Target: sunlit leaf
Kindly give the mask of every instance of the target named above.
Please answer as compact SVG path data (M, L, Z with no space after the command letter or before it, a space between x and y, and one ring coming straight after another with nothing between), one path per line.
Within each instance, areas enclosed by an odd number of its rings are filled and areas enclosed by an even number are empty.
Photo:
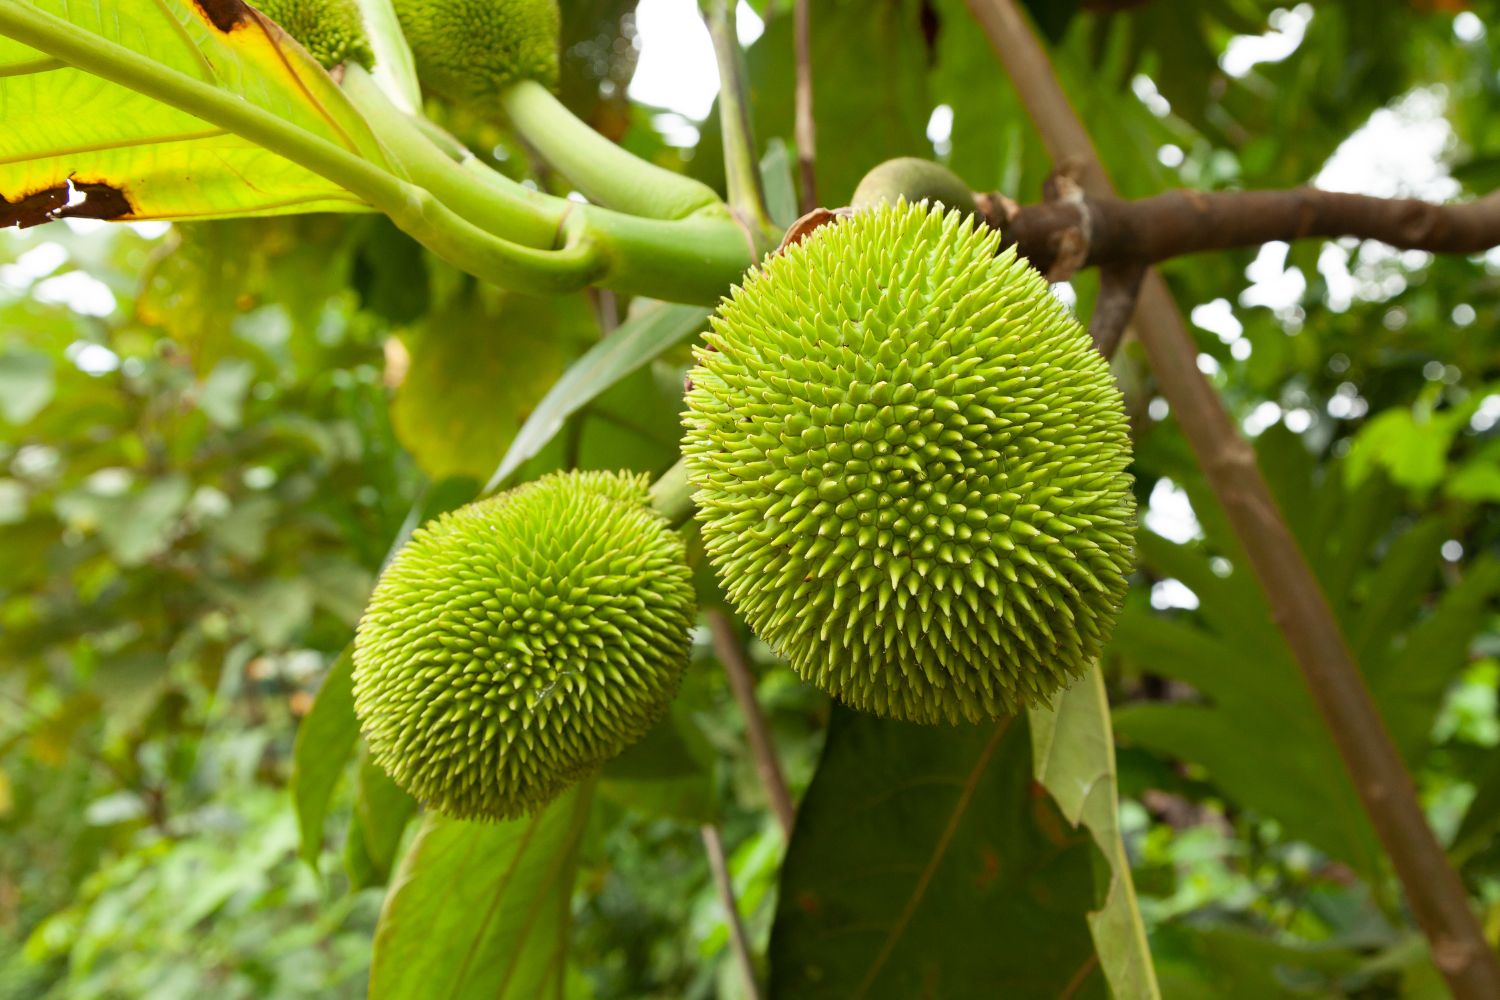
M0 153L0 225L26 226L64 217L116 219L189 218L361 209L361 201L323 178L222 129L6 37L6 21L0 18ZM381 154L360 118L320 66L274 24L240 0L200 4L187 0L124 0L106 5L43 0L34 7L70 21L74 31L149 58L161 67L215 87L345 150L382 163ZM4 7L31 7L16 0L5 0Z
M1029 714L1037 779L1051 794L1067 821L1087 827L1109 867L1103 905L1087 916L1100 965L1114 997L1148 998L1159 996L1146 931L1141 919L1119 822L1115 754L1107 697L1101 673L1097 669L1058 696L1055 706L1032 709Z

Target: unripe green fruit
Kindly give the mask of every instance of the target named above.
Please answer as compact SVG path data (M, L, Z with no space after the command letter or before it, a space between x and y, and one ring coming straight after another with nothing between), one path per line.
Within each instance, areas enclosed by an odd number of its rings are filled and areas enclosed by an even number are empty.
M518 80L534 80L550 88L556 86L559 59L560 13L556 0L395 0L395 8L403 31L411 47L422 83L445 97L462 102L493 100L500 91Z
M325 67L329 68L350 62L369 67L374 61L356 0L255 0L254 5L296 40Z
M1000 236L960 215L904 204L861 212L770 259L722 303L691 376L684 453L708 553L735 607L798 673L853 707L893 718L929 723L1002 717L1046 699L1092 663L1113 624L1132 564L1134 508L1127 423L1107 365L1037 272L1008 251L998 255Z
M414 797L447 816L466 819L505 819L531 812L645 734L666 710L685 667L695 615L694 589L683 542L648 506L647 478L609 473L559 473L442 516L418 530L383 572L357 631L354 656L354 704L373 759Z

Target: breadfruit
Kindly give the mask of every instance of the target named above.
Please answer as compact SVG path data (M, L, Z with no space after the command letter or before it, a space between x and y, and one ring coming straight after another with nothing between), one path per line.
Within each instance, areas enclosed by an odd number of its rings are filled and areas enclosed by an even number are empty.
M511 83L529 78L551 88L556 86L559 58L560 14L556 0L395 0L394 6L416 62L419 77L428 88L458 103L491 100Z
M352 62L368 67L373 63L373 57L356 0L255 0L254 5L298 42L326 68Z
M683 542L647 505L647 478L613 473L562 473L461 508L420 527L383 572L357 630L354 655L354 705L373 759L415 798L447 816L464 819L505 819L531 812L645 734L665 711L685 667L695 615L694 589Z
M752 627L801 675L854 708L913 722L976 721L1009 715L1048 698L1091 664L1112 627L1132 565L1134 505L1126 418L1107 365L1037 271L1000 246L999 234L962 216L900 202L856 214L770 259L722 302L692 371L683 451L708 554L730 599Z

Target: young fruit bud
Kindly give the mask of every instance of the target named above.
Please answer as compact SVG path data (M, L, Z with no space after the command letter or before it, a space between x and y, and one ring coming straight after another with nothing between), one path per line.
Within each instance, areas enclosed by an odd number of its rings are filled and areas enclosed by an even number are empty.
M351 62L370 67L373 57L356 0L255 0L255 6L301 44L325 69Z
M500 91L518 80L534 80L550 88L556 85L559 57L560 15L557 0L395 0L396 11L425 85L445 97L460 102L493 101Z
M695 613L694 587L683 543L660 517L647 508L647 478L607 473L562 473L450 512L418 530L381 575L356 635L354 659L354 703L373 759L414 797L445 815L465 819L505 819L531 812L642 736L666 710L684 671Z
M1008 250L998 256L1000 236L962 217L903 203L855 214L767 261L722 303L691 376L684 453L708 552L731 599L753 628L802 675L853 707L910 722L975 721L1008 715L1047 698L1090 665L1110 630L1131 570L1134 514L1126 420L1106 363L1037 273Z

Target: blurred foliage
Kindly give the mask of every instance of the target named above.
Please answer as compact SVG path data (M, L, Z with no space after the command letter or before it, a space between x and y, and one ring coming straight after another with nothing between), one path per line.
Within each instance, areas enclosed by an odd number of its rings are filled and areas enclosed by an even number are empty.
M658 307L595 293L549 304L493 294L432 259L381 219L312 217L163 227L66 224L0 236L0 997L328 997L364 995L385 883L405 866L455 867L442 831L368 765L330 702L296 733L343 649L387 549L419 512L463 502L495 469L524 425L517 480L565 465L663 471L675 458L686 334L656 349L630 336L663 320ZM1440 258L1345 240L1241 250L1174 261L1165 272L1195 327L1202 365L1244 425L1350 636L1430 812L1492 934L1500 927L1500 568L1500 255ZM1120 734L1120 821L1167 997L1442 996L1442 989L1238 550L1136 348L1115 362L1136 424L1144 561L1106 670ZM1320 184L1436 198L1470 197L1500 184L1500 10L1494 2L1032 2L1071 95L1124 193ZM549 972L573 997L742 997L697 825L718 822L755 954L781 954L807 914L778 894L784 847L745 747L743 727L705 633L671 719L601 776L587 819L542 845L577 865L573 892L553 885L544 912L572 921L569 959ZM821 201L839 205L868 167L895 154L937 155L977 187L1035 201L1051 165L962 0L825 0L813 15ZM640 156L722 183L718 130L622 99L637 54L629 1L565 1L564 100ZM827 703L751 642L759 689L795 792L809 789L829 722ZM759 139L793 144L790 2L766 0L748 60ZM432 113L508 173L558 188L497 125L438 107ZM811 884L848 839L853 857L890 840L867 826L807 843L786 871ZM841 796L866 779L859 759L818 776L815 808L838 819ZM502 827L486 864L450 877L480 892L511 843ZM430 929L432 901L396 896L418 931ZM1085 272L1062 292L1087 313L1095 279Z

